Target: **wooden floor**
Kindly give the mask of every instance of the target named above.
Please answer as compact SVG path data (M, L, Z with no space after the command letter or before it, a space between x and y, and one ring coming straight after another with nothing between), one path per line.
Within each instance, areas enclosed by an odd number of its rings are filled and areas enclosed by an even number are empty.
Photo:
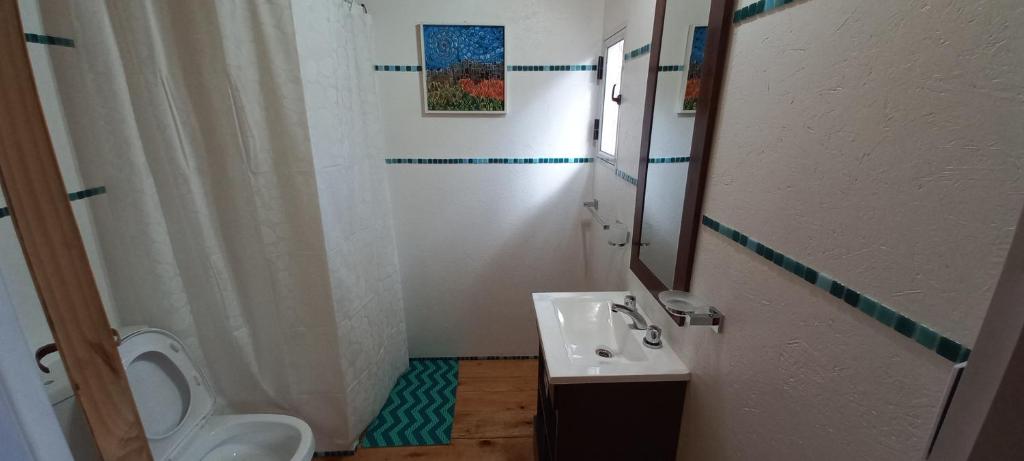
M407 460L525 461L533 459L532 422L536 407L537 360L469 360L460 362L454 421L451 446L432 446L358 449L355 456L340 458L317 458L324 461L362 461Z

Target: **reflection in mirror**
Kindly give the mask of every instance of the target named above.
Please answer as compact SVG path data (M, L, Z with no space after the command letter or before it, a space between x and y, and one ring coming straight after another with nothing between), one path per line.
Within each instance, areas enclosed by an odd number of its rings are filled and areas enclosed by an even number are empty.
M640 259L666 287L672 288L675 275L688 167L694 128L696 106L699 102L699 87L711 0L667 0L651 129L643 212Z

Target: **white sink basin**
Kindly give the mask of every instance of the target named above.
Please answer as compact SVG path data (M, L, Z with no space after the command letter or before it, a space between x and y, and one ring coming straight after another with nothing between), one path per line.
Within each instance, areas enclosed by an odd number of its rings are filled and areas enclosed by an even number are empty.
M580 292L576 293L534 293L533 297L543 351L546 361L550 382L554 384L600 382L678 381L689 379L690 371L667 346L660 349L651 349L642 344L644 331L630 329L631 319L624 314L610 311L612 302L622 303L628 292Z

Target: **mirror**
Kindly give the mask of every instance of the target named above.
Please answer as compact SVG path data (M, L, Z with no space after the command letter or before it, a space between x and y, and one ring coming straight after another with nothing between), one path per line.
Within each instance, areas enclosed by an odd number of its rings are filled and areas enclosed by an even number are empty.
M653 294L669 289L688 290L693 250L700 217L700 198L706 166L705 157L713 128L713 116L725 48L722 42L727 30L734 0L659 0L656 11L645 110L644 128L635 222L634 248L630 268Z

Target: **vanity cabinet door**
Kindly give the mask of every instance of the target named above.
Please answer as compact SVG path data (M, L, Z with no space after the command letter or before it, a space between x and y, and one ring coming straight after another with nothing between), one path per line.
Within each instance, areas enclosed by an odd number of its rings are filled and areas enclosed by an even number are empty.
M541 460L552 460L557 446L556 431L557 426L556 415L552 398L553 394L548 377L546 364L542 352L538 365L538 387L537 414L534 420L535 428L534 432L536 452L536 459Z
M679 436L686 381L609 383L549 384L545 361L542 355L538 367L538 396L535 420L535 452L537 460L567 461L674 460Z

